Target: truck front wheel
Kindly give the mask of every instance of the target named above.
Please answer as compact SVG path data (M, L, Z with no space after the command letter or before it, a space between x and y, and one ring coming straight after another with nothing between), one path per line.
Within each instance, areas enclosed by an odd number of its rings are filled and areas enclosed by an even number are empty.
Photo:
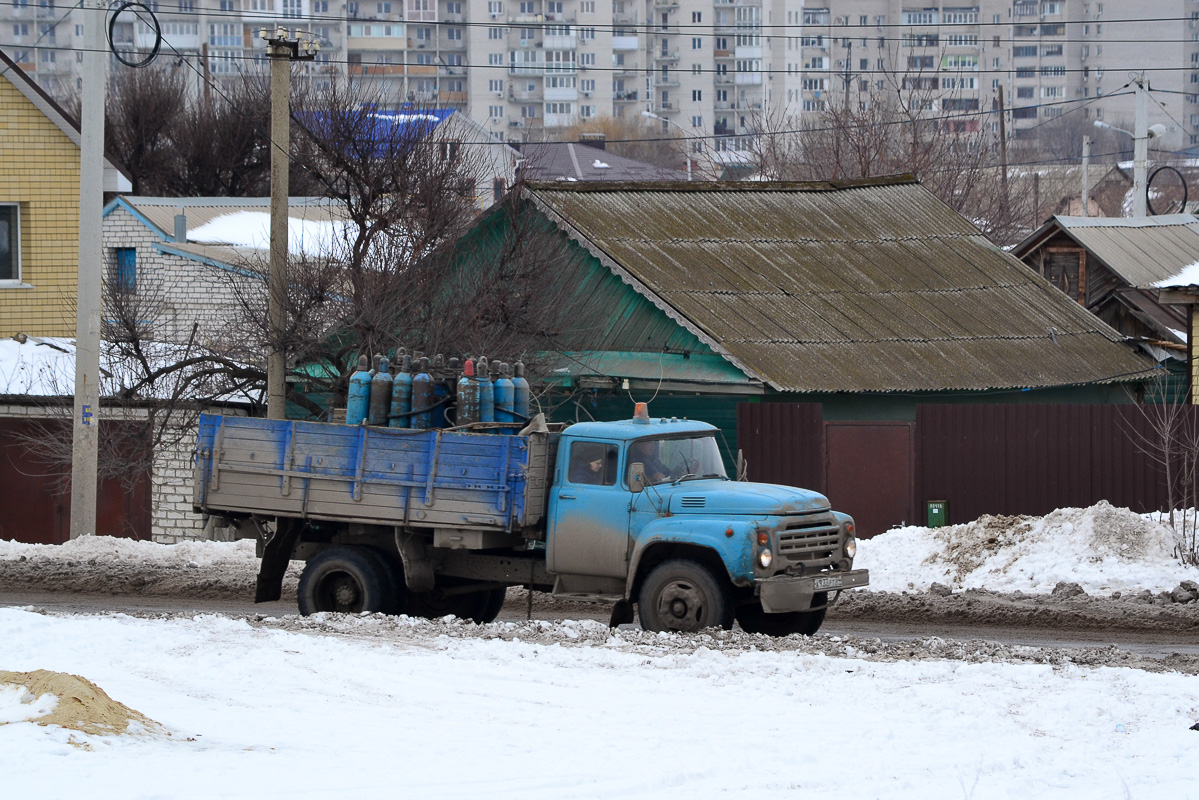
M324 551L308 561L300 577L297 593L299 609L302 615L324 612L358 613L363 612L389 612L393 603L391 584L383 574L383 567L378 559L360 549L351 547L335 547Z
M746 633L758 633L779 637L793 634L814 635L819 629L824 621L826 609L822 608L812 611L777 613L765 613L760 603L756 600L749 604L738 607L735 612L736 620ZM817 593L813 598L813 605L824 605L827 601L827 593Z
M691 560L669 560L655 567L646 578L638 596L638 607L641 624L645 630L691 632L711 627L731 628L732 612L728 589L704 566Z

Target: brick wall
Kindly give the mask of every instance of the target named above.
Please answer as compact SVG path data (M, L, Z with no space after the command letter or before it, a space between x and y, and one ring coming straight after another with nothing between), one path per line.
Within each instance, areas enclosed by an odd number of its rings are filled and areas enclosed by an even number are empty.
M21 331L34 336L73 336L78 263L79 185L80 149L7 80L0 81L0 203L17 203L19 210L21 265L21 286L0 285L0 337L10 337Z

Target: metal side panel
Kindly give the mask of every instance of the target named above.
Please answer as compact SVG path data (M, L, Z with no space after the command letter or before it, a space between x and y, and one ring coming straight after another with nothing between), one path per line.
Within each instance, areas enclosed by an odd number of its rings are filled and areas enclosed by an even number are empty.
M228 417L205 418L197 446L197 480L203 482L198 505L208 509L319 519L380 522L385 524L515 530L527 523L530 446L528 437L498 434L428 431ZM543 506L532 506L539 516Z

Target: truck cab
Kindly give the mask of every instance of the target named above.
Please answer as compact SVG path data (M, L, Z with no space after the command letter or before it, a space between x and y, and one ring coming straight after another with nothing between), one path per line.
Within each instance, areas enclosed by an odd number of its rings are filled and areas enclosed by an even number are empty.
M650 417L642 406L632 421L585 423L568 426L561 435L548 502L545 567L555 578L555 595L599 596L638 606L644 628L690 630L713 625L729 627L735 617L744 628L766 633L816 632L823 619L829 592L868 584L868 572L851 568L856 549L853 521L847 515L832 511L825 496L799 488L734 480L727 474L717 444L718 429L704 422Z

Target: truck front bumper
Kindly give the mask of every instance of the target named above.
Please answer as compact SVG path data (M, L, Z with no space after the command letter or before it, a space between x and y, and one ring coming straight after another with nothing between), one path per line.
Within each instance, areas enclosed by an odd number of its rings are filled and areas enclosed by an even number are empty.
M764 611L768 613L780 613L810 610L813 597L816 593L868 586L868 570L861 569L844 572L819 573L805 576L782 575L756 580L755 587Z

